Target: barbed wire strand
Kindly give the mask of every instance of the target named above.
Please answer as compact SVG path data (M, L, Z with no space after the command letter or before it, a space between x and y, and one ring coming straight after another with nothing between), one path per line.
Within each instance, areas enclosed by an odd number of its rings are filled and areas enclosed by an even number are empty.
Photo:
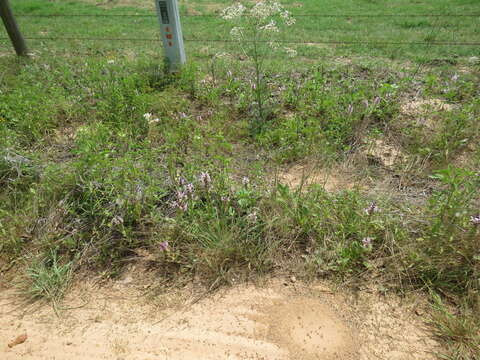
M424 42L418 42L414 41L410 42L374 40L362 41L339 41L335 40L315 41L276 40L275 42L285 44L310 45L381 45L411 45L446 46L480 46L480 42L456 42L446 41ZM78 40L83 41L116 41L139 42L152 42L161 41L161 38L110 38L88 37L27 37L24 38L27 40L64 41L74 41ZM187 42L235 43L238 42L234 40L218 39L192 39L187 38L183 40ZM272 41L266 40L257 40L258 42L265 43L269 43ZM0 38L0 39L1 40L10 40L6 37ZM244 41L251 43L255 41Z
M346 18L355 18L386 17L480 17L480 13L478 14L292 14L293 17L331 17L335 18L339 17ZM15 17L157 17L157 14L16 14ZM221 14L180 14L181 17L219 17Z

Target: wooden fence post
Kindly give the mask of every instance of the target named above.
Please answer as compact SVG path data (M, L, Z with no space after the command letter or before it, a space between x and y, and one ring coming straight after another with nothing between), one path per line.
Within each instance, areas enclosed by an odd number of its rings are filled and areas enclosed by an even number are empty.
M20 56L28 56L28 50L25 41L22 35L16 22L8 0L0 0L0 16L2 19L5 26L7 32L11 40L16 52Z

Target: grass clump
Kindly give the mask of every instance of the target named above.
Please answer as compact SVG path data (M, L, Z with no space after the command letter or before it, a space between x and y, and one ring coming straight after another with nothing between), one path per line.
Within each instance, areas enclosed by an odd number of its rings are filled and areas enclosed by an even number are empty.
M55 304L62 298L70 280L72 267L72 263L64 263L62 264L55 251L51 251L43 258L39 260L36 260L29 265L26 271L27 282L25 292L33 300L42 299L53 302Z

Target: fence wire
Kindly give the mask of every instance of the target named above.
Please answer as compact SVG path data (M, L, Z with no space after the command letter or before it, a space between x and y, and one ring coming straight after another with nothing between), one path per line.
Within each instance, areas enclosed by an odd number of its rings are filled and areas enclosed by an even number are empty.
M387 41L380 40L358 41L333 41L329 40L321 41L305 41L275 40L276 43L284 44L313 45L364 45L387 46L393 45L406 46L416 45L435 46L480 46L480 42L453 42L447 41L417 42ZM154 42L161 41L160 37L158 38L111 38L89 37L45 37L23 37L27 40L63 41L115 41L138 42ZM224 39L200 39L184 38L184 41L189 42L220 43L236 43L239 41ZM244 40L241 42L252 43L269 43L272 41L266 40L258 40L254 41ZM6 37L2 37L0 40L10 40Z
M480 17L480 13L478 14L292 14L293 17L311 17L334 18L363 18L386 17ZM157 14L16 14L16 17L157 17ZM218 17L220 14L191 14L185 13L179 15L182 17Z
M321 45L343 46L347 47L351 46L360 45L380 47L397 46L401 47L416 46L437 47L447 46L460 47L476 47L480 46L480 41L454 41L456 37L452 35L452 41L435 41L434 39L421 41L390 41L383 39L375 39L347 41L323 39L309 40L275 40L276 43L292 45L308 45L312 46ZM404 13L400 14L382 13L373 14L369 13L335 14L304 14L298 13L291 16L302 18L341 18L345 19L360 18L434 18L435 23L432 27L431 36L438 28L438 23L441 19L456 18L456 19L477 17L480 18L480 14L455 13L441 14L408 14ZM140 43L157 42L161 41L160 35L156 37L107 37L101 36L97 37L87 36L39 36L26 34L25 39L29 41L69 41L102 42L136 42ZM26 14L24 13L16 14L17 17L32 18L93 18L97 17L102 18L157 18L157 13L153 12L148 14L128 13L117 14L111 13L83 14L74 13L60 14L56 13L44 14ZM193 43L218 43L228 44L238 42L232 39L194 37L185 37L183 41ZM203 18L219 17L218 13L199 14L183 13L181 17L198 18ZM8 41L9 37L0 37L0 41ZM258 42L271 42L268 40L258 40ZM356 56L352 54L348 56Z

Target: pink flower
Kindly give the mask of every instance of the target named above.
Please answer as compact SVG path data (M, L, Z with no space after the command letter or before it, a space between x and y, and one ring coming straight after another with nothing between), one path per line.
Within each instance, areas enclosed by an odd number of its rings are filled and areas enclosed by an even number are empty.
M168 241L165 241L161 243L160 244L159 246L161 251L168 251L169 247L169 245Z
M377 207L375 202L372 202L368 207L364 209L365 213L370 216L371 215L379 211L379 208Z
M211 184L212 181L210 176L208 172L201 172L199 176L199 180L206 189L210 188Z
M473 216L471 216L470 220L472 224L477 226L480 225L480 213L479 215Z
M365 248L369 248L373 245L372 244L373 239L369 237L366 237L362 239L362 246Z

